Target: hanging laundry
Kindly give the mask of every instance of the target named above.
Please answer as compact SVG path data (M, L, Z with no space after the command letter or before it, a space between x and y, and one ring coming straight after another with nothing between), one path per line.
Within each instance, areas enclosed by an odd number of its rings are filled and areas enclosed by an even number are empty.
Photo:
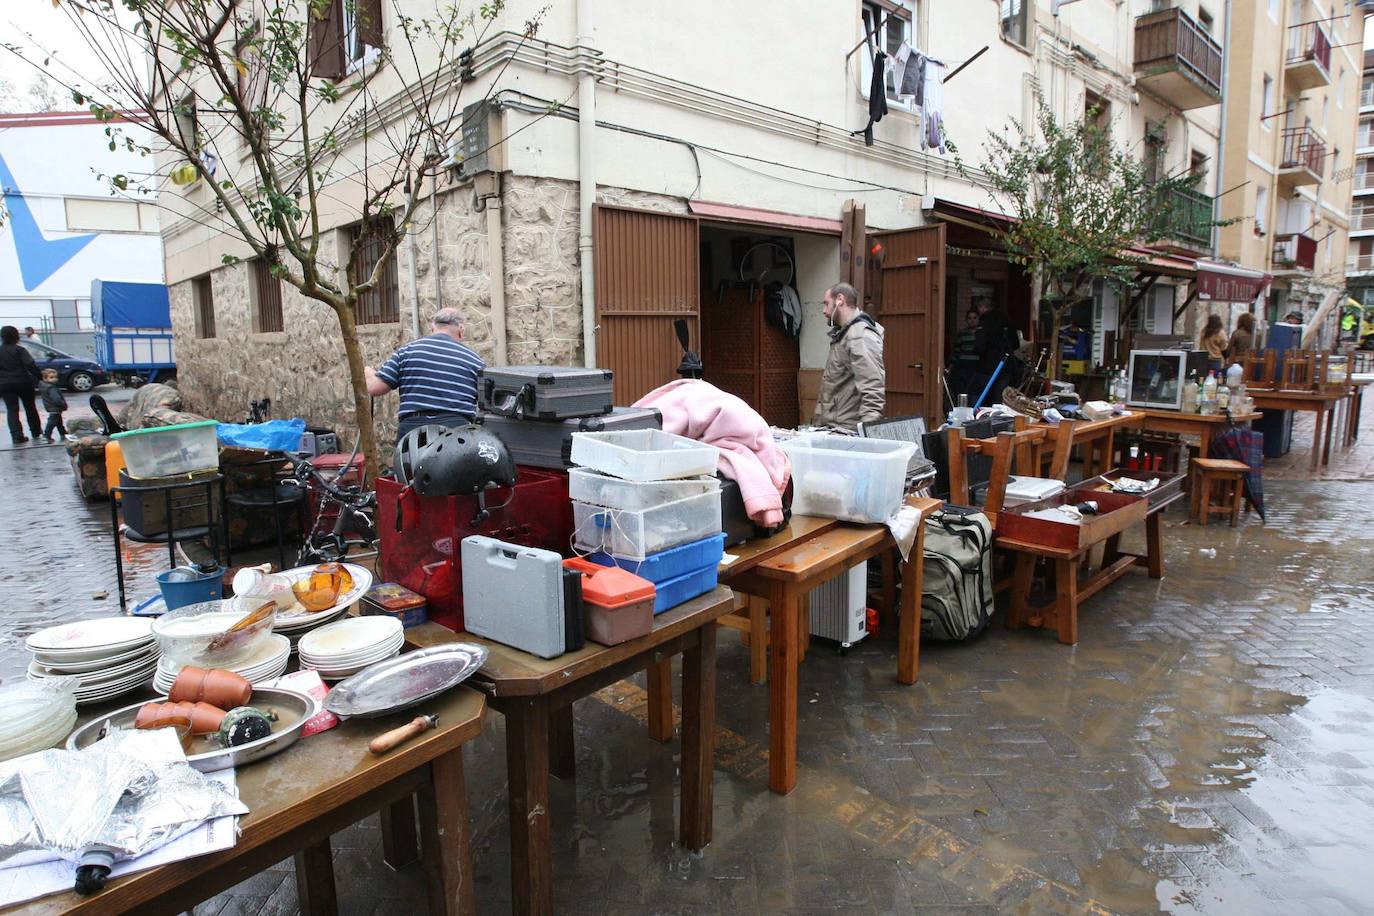
M922 90L924 75L924 65L927 57L913 48L904 40L895 56L894 70L896 93L899 97L913 98L916 105L921 105L923 100Z
M874 145L873 125L888 113L886 98L886 85L885 81L887 56L880 50L875 50L873 59L872 76L869 94L869 121L863 130L865 146Z
M941 155L946 152L942 112L943 104L943 89L942 85L946 68L944 63L926 57L923 68L923 80L922 129L921 144L923 149L936 148Z

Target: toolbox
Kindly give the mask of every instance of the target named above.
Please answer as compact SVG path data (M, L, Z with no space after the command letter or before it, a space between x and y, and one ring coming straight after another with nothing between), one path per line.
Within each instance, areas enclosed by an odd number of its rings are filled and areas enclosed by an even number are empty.
M517 465L567 471L571 466L572 435L577 432L596 432L647 429L661 429L662 419L660 411L654 408L638 408L616 407L611 413L593 417L574 418L562 421L525 420L492 414L484 415L483 426L503 441Z
M480 374L478 388L483 410L489 413L524 419L553 420L598 416L612 412L613 373L609 370L576 367L535 365L519 366L486 367Z
M581 599L569 595L570 589L580 595L580 575L564 569L561 555L550 551L507 543L476 534L463 539L461 546L465 623L467 631L544 658L552 658L581 647L581 623L575 603Z
M609 646L648 635L652 628L656 590L654 584L624 569L599 565L582 558L564 559L564 567L582 577L582 595L585 633L588 639Z

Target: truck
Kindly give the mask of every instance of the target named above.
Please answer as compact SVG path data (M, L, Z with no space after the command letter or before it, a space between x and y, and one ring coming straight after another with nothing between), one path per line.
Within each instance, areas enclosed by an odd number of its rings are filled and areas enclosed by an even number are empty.
M165 284L96 279L91 284L92 321L96 328L96 358L112 379L127 386L138 387L148 382L163 381L175 376L176 370L168 293Z

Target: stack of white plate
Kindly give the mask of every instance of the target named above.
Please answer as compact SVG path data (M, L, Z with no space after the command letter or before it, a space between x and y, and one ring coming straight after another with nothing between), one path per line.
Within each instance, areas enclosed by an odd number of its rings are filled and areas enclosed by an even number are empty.
M271 680L281 675L287 667L291 650L291 642L284 636L273 633L259 652L237 664L227 668L255 684ZM154 689L162 694L168 694L182 667L164 656L159 661L153 683Z
M315 630L305 635L298 644L301 668L314 668L324 680L338 680L352 675L374 663L398 655L404 643L403 627L399 619L382 616L367 616L346 619Z
M76 706L70 689L67 685L54 682L17 682L0 687L0 760L7 760L54 747L66 738L75 725L77 718Z
M345 562L344 566L353 579L353 587L347 592L340 595L334 607L317 612L307 612L302 609L294 611L278 611L273 627L274 632L287 636L294 647L306 633L338 619L371 588L373 576L366 568ZM292 582L308 578L316 567L305 566L283 571L279 575ZM236 597L233 609L246 614L251 608Z
M28 668L28 679L38 681L55 678L75 678L80 681L75 694L77 704L101 702L145 685L155 672L161 651L151 633L151 619L123 616L117 616L80 621L49 627L30 636L25 645L34 656Z

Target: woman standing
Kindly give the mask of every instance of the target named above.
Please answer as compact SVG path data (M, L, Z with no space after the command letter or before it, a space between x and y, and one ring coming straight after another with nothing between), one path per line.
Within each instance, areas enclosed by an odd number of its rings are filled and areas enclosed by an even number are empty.
M22 403L32 435L35 439L41 435L42 425L35 403L36 382L42 378L31 354L19 342L19 333L16 327L8 325L0 328L0 394L5 404L11 437L15 445L26 443L30 440L24 436L19 408Z
M1209 370L1218 372L1222 371L1228 339L1220 315L1210 314L1199 339L1199 349L1207 350Z
M1255 320L1253 314L1245 312L1238 317L1235 329L1231 335L1227 348L1226 358L1231 363L1240 363L1254 351L1254 330Z

